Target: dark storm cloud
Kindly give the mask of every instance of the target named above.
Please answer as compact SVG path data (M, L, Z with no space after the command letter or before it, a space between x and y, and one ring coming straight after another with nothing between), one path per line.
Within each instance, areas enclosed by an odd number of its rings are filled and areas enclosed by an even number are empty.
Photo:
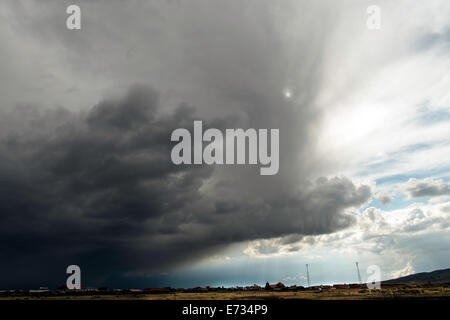
M357 186L345 177L315 179L334 171L328 166L332 159L317 156L317 134L322 126L320 110L314 105L321 94L325 72L321 59L330 51L327 42L339 16L329 3L313 1L279 3L272 1L214 1L194 0L187 2L131 1L80 1L82 12L82 29L73 32L64 28L66 3L55 1L43 6L38 2L7 1L0 36L7 45L0 48L6 58L0 61L2 102L0 124L0 270L5 277L0 278L0 286L39 284L46 281L64 281L66 265L80 264L85 283L98 284L118 276L152 273L193 261L240 241L292 235L291 237L332 232L350 226L355 220L345 210L362 205L371 197L368 186ZM204 120L204 128L280 128L280 172L272 177L259 176L259 166L174 166L170 160L170 134L174 128L192 128L193 119ZM131 83L151 84L159 90L136 86L128 92ZM68 107L44 111L42 107L56 105ZM282 93L286 87L293 93L288 100ZM101 101L102 94L111 97Z
M117 272L145 271L150 272L189 261L238 241L294 234L316 234L332 232L350 225L353 221L352 216L343 213L346 208L360 205L370 198L370 189L365 186L357 187L346 178L321 179L299 191L275 194L270 197L233 198L230 189L241 188L219 180L207 193L201 189L215 175L215 166L174 166L170 159L170 133L177 127L191 128L196 115L194 108L182 105L171 114L160 113L158 94L154 89L135 86L124 98L102 101L86 113L74 113L61 109L43 112L30 107L20 107L15 112L2 114L0 177L0 242L2 259L2 274L15 274L1 281L3 286L14 283L29 283L37 275L60 271L63 280L64 265L79 262L95 282ZM232 125L231 120L216 118L210 123L224 127ZM32 265L32 272L23 266Z
M88 255L99 248L101 256L106 254L119 257L122 250L126 252L138 238L150 234L174 232L173 228L164 225L165 218L161 217L165 212L174 212L199 197L198 192L202 179L211 173L212 168L196 166L188 167L177 167L171 164L169 138L173 128L187 125L192 122L192 109L182 106L176 110L175 115L155 119L158 98L157 93L150 89L136 88L120 101L105 101L97 105L86 115L76 115L64 110L49 111L44 113L24 107L2 117L0 182L1 180L0 225L2 261L8 259L11 263L1 268L17 268L15 264L34 256L38 256L37 268L47 267L47 262L42 261L50 256L53 261L75 253L71 258L77 260L79 253ZM175 229L178 221L174 221ZM149 226L142 225L145 221Z

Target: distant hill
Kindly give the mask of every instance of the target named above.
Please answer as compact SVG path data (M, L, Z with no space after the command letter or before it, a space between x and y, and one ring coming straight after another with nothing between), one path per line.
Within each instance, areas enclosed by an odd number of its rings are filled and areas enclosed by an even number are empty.
M432 284L441 283L450 283L450 268L448 269L437 270L430 272L423 272L410 275L394 279L383 281L383 283L389 284L420 283L434 283Z

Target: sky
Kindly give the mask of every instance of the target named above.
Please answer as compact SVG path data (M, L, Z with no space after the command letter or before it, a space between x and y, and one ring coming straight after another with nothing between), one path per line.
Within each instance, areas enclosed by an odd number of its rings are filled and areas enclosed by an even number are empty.
M83 285L128 288L250 285L281 281L286 284L307 285L305 264L309 264L311 284L358 282L355 264L358 260L364 282L370 265L379 265L383 279L450 267L450 75L450 4L446 1L285 0L208 1L204 0L131 1L65 1L5 0L0 11L0 288L56 287L65 283L67 265L80 265ZM194 120L202 120L204 128L278 128L280 133L280 167L277 175L261 176L257 165L174 165L171 161L171 132L178 128L192 129ZM73 3L81 7L81 30L68 30L66 8ZM372 29L367 26L369 5L380 8L380 29Z

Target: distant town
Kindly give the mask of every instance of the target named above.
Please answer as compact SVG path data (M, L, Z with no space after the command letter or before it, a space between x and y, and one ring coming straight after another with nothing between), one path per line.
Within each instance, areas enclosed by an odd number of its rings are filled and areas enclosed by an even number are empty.
M157 299L170 298L171 295L193 298L198 294L200 298L209 297L213 299L225 299L229 297L237 299L244 298L264 298L271 295L275 295L287 298L308 298L318 294L323 297L351 298L364 296L371 298L379 296L385 298L412 296L429 296L437 298L444 297L450 297L450 268L427 272L423 272L380 282L381 290L372 290L374 284L361 282L357 283L307 286L295 285L287 286L280 282L273 284L267 283L262 286L256 284L249 286L221 287L201 286L190 288L154 287L142 289L133 288L123 289L116 289L104 287L95 288L85 287L78 289L68 289L65 284L53 290L46 287L28 290L0 290L0 298L6 299L68 297L103 297L131 299L151 296ZM246 296L239 295L246 292Z
M204 287L184 288L159 287L140 289L128 288L130 289L113 289L105 287L93 288L69 289L65 286L55 289L50 289L47 287L41 287L37 289L25 290L0 290L0 297L11 296L44 296L87 295L110 295L125 294L123 295L156 294L185 293L227 292L246 291L272 291L277 292L316 291L320 291L342 289L367 289L367 284L345 284L323 285L313 286L307 287L294 285L290 286L286 286L281 282L274 284L270 284L267 282L265 286L260 286L256 284L249 286L223 287L212 287L208 286Z

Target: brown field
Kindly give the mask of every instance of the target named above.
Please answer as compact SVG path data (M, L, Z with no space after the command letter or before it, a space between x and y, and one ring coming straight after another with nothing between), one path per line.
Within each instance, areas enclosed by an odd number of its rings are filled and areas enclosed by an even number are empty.
M316 291L279 292L261 291L245 291L223 292L187 293L182 292L163 294L110 294L106 295L98 294L94 295L40 296L33 296L29 295L25 296L0 297L0 300L272 300L295 299L320 300L352 300L377 299L450 299L450 287L434 287L426 288L420 287L408 286L404 287L387 288L379 290L357 289L351 289Z

